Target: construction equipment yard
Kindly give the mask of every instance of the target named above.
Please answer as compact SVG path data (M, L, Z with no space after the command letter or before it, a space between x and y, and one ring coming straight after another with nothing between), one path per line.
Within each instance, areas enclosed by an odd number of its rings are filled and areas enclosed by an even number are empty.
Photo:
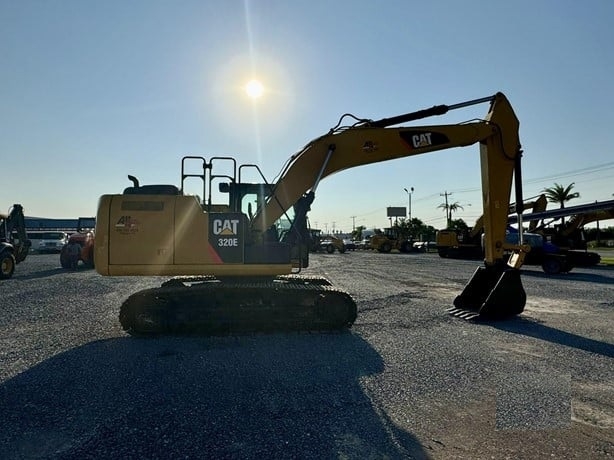
M350 331L330 333L284 333L216 337L182 336L134 338L122 331L118 318L120 304L134 291L161 285L162 277L103 277L81 265L77 271L63 271L56 255L32 255L11 278L0 284L2 303L0 310L0 459L165 458L387 458L480 459L503 458L612 458L614 454L614 267L577 268L565 275L548 276L538 267L522 267L522 281L527 294L526 310L516 318L497 322L468 322L445 314L477 266L477 261L442 259L436 253L384 254L366 250L340 254L313 254L306 274L323 275L356 298L358 317Z

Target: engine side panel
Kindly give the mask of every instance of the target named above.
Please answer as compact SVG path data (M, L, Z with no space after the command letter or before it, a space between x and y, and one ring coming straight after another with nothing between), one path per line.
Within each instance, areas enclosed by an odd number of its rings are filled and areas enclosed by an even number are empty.
M166 276L189 275L248 276L271 276L291 273L292 267L289 258L276 260L272 263L255 260L250 264L245 264L245 216L237 213L207 213L203 211L196 197L179 195L104 195L100 199L96 224L96 270L102 275L162 275Z

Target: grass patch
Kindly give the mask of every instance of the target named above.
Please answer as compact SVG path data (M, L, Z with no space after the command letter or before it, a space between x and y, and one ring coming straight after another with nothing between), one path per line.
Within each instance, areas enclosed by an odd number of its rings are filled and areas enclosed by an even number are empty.
M614 265L614 257L601 257L601 264L610 265Z

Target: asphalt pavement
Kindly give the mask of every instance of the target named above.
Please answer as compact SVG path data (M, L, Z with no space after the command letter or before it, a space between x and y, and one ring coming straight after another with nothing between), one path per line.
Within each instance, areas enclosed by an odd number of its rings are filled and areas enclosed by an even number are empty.
M360 314L351 330L337 333L267 334L230 337L175 337L133 338L122 332L118 319L119 305L131 292L160 284L161 278L124 277L106 278L82 267L73 272L60 269L58 255L34 255L18 266L14 278L0 283L0 409L0 459L212 458L332 458L353 459L376 458L611 458L614 454L614 269L603 267L573 270L570 274L548 277L536 267L525 268L522 277L528 300L525 311L518 318L490 323L465 322L445 313L476 267L476 262L441 259L435 254L384 254L368 251L354 251L343 254L315 254L307 274L323 275L355 297Z

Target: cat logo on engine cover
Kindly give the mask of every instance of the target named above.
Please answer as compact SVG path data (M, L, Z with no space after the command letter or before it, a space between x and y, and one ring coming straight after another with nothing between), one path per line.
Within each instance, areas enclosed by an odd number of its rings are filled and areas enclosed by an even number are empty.
M209 216L209 231L211 248L215 251L224 263L242 263L244 252L244 240L245 216L240 213L211 213Z

